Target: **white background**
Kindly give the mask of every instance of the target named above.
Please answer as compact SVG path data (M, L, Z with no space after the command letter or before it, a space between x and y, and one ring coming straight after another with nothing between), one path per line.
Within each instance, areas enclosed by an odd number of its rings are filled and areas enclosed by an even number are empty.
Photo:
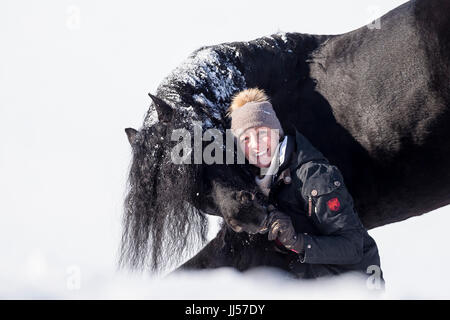
M405 1L285 1L159 1L19 1L1 0L0 8L0 298L225 298L274 299L366 297L363 292L353 292L343 280L339 285L319 282L315 285L290 282L274 273L269 277L257 272L245 277L227 269L197 274L189 274L177 279L155 280L142 275L116 271L125 183L131 156L131 150L124 132L125 127L139 128L150 102L146 92L155 92L160 81L193 51L201 46L236 41L246 41L278 32L297 32L317 34L339 34L359 28ZM450 266L450 253L446 246L449 206L423 216L368 231L378 243L387 286L384 298L449 298L447 270Z

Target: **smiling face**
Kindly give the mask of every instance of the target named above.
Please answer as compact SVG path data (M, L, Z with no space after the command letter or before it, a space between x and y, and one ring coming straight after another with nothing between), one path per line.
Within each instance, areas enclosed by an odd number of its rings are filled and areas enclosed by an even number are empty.
M279 141L279 131L266 127L254 127L246 130L239 136L239 144L250 164L254 165L260 168L265 168L269 167Z

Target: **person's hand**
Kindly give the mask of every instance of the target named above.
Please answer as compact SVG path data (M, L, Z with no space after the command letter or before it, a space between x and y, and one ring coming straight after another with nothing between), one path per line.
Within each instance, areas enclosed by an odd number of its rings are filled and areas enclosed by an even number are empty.
M275 209L269 213L269 225L268 240L272 241L273 240L277 239L288 249L293 251L297 253L303 252L303 238L301 234L297 234L293 226L291 218L287 215L280 211Z

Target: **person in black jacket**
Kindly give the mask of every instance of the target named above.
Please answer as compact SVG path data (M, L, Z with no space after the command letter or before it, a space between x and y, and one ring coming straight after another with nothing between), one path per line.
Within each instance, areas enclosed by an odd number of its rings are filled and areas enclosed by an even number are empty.
M255 179L262 192L268 197L271 204L267 224L268 239L276 242L280 252L292 251L299 255L290 268L300 277L309 278L340 274L349 271L358 271L370 276L376 287L384 287L384 281L380 265L380 259L376 243L362 224L354 207L353 200L346 187L342 176L338 168L330 163L298 130L294 136L285 135L279 121L267 96L263 90L255 88L242 91L235 96L228 112L231 117L231 130L248 161L262 171Z

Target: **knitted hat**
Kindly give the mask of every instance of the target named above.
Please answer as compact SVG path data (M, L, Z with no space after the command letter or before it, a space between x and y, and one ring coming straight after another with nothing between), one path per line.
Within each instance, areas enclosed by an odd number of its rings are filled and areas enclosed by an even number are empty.
M231 128L233 135L237 138L246 130L250 128L263 126L266 127L279 130L280 137L284 136L284 132L273 108L270 102L266 101L260 102L252 102L245 103L243 106L236 109L231 113Z

